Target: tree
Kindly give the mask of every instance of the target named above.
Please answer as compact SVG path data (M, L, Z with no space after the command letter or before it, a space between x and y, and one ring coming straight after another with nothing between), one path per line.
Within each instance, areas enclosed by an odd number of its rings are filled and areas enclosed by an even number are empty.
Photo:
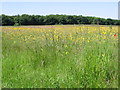
M44 16L36 15L31 15L25 14L21 15L9 16L3 14L1 15L2 17L2 23L3 27L5 25L18 25L16 26L21 25L49 25L62 24L66 25L67 24L92 24L107 25L120 25L120 20L114 20L109 18L107 19L95 17L88 17L87 15L87 17L80 15L79 16L75 15L57 15L59 14L55 15L51 15L53 14Z
M3 14L2 15L2 25L14 25L14 21L12 17L11 16L7 16Z

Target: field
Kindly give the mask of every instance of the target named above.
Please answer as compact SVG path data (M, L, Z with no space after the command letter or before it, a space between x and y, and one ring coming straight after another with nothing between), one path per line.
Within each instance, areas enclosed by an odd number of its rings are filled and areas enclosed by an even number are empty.
M2 87L5 88L86 88L117 88L118 86L118 26L110 26L78 25L55 25L51 26L47 25L49 26L12 26L2 27L2 50L3 54L2 65Z

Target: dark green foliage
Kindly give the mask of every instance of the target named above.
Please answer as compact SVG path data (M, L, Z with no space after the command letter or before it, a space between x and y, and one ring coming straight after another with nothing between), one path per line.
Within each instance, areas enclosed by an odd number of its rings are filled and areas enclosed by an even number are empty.
M10 16L2 15L2 25L14 25L14 17Z
M105 25L120 25L120 20L114 20L109 18L107 19L95 17L87 17L80 15L79 16L75 15L57 15L59 14L53 15L48 15L44 16L36 15L31 15L25 14L21 15L9 16L3 14L1 15L2 17L2 24L3 26L10 25L16 25L14 26L18 25L16 26L21 25L50 25L61 24L65 24L63 25L68 24L90 24Z

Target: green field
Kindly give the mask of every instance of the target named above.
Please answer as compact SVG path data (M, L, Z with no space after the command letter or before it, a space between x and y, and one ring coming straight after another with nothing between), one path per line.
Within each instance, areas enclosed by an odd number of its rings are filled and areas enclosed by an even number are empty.
M117 88L118 86L118 27L116 26L87 26L83 25L79 26L75 25L54 25L52 26L26 26L2 27L2 50L3 54L2 63L2 87L5 88L86 88Z

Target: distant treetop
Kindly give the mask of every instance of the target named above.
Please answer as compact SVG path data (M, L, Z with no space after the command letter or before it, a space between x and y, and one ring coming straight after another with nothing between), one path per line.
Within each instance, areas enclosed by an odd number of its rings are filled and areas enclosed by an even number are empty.
M10 16L2 14L3 15L0 15L2 18L2 23L0 23L0 25L5 26L11 26L16 25L14 26L25 25L54 25L59 24L63 25L70 24L90 24L105 25L120 25L120 20L116 20L108 18L108 19L101 18L95 17L86 16L78 15L80 16L74 15L57 15L59 14L53 15L48 15L44 16L40 15L27 15L29 14L18 15Z

